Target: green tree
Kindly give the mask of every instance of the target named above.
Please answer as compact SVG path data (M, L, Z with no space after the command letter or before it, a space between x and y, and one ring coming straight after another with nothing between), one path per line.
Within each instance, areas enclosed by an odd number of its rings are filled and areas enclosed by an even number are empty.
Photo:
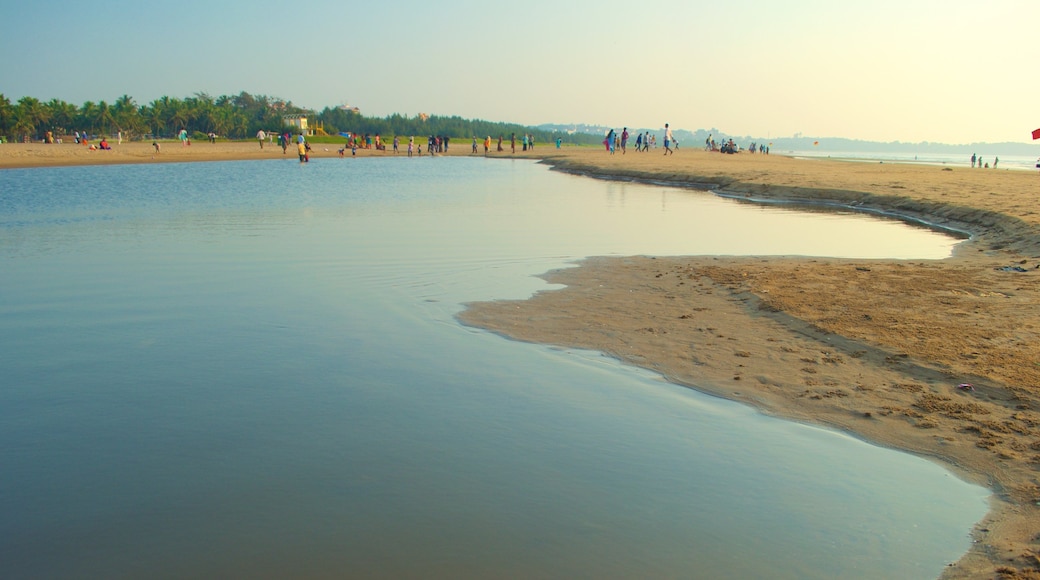
M0 92L0 137L10 138L15 121L15 111L9 99Z
M87 101L80 107L76 122L84 133L89 133L93 134L97 132L98 107L93 101Z
M192 122L194 130L205 132L215 131L216 123L216 107L213 98L205 93L196 93L194 97L191 97L185 100L191 112Z
M97 124L102 134L110 134L112 128L115 124L115 120L112 108L106 101L99 101L97 104Z
M50 124L54 131L58 135L63 135L69 133L74 125L78 112L78 108L74 105L59 99L53 99L44 104L49 112Z
M161 102L157 100L142 108L140 113L143 121L155 139L167 133L166 120L166 115Z
M27 141L31 139L35 129L34 128L31 121L28 118L16 117L10 132L19 140L23 140Z
M113 115L115 124L119 131L123 132L125 137L129 139L141 130L144 124L138 107L131 97L125 94L118 98L113 106Z
M166 114L167 126L174 131L178 131L181 129L187 129L190 118L190 113L184 102L179 99L173 98L168 100L164 106L164 111Z
M26 131L30 138L40 135L46 130L47 121L49 120L49 111L37 98L26 96L19 99L16 109L16 114L18 118L22 123L20 126L20 136L26 136Z

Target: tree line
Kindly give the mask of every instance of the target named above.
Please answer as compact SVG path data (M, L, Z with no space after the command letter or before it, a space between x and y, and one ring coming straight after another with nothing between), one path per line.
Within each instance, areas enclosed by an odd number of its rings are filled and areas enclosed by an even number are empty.
M264 95L252 95L243 91L237 95L213 97L203 92L183 99L165 96L140 106L128 95L121 96L112 103L88 101L79 106L59 99L44 101L26 95L13 103L0 93L0 135L8 141L41 140L48 133L59 139L77 132L98 136L113 136L120 132L124 139L174 137L182 128L198 138L213 133L223 138L242 139L254 136L259 131L293 131L283 121L289 115L306 115L311 126L319 126L330 135L341 133L396 135L439 135L460 138L491 136L494 140L501 136L508 140L511 134L534 136L537 141L548 145L561 135L568 143L592 144L598 139L587 135L568 135L507 123L465 119L458 116L416 115L411 117L395 114L380 118L362 116L357 110L329 106L318 112L296 106L291 101Z
M13 104L5 95L0 94L0 134L10 140L39 139L48 132L58 137L79 132L94 135L114 135L121 132L125 138L149 135L156 137L169 137L184 129L192 133L212 133L231 138L244 138L264 127L281 128L284 114L304 114L304 110L287 101L261 95L255 96L243 92L236 96L222 96L214 98L202 92L183 99L164 96L145 105L138 105L131 96L123 95L111 104L105 101L88 101L79 106L56 98L45 102L26 95Z

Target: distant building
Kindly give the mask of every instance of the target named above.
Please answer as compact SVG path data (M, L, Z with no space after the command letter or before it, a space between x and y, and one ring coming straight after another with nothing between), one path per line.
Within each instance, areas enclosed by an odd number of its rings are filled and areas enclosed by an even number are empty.
M308 136L313 135L313 131L308 126L308 120L306 115L287 115L283 116L283 125L294 128L295 132L298 132Z

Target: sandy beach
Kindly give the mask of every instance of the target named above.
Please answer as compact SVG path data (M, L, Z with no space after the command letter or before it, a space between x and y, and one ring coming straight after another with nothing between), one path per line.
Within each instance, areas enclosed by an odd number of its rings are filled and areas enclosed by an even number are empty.
M215 143L194 140L190 146L182 146L179 141L161 141L158 154L151 143L136 141L119 144L112 140L112 150L92 150L87 146L66 142L59 144L29 143L0 143L0 169L58 166L219 161L275 159L287 159L298 160L296 145L290 145L285 153L276 143L266 142L262 150L256 140L232 142L219 140ZM339 149L343 148L343 141L335 143L312 143L311 159L330 158L340 158ZM354 156L349 149L345 151L343 158L394 157L392 149L389 145L386 150L358 149ZM457 156L471 155L471 141L461 140L451 143L448 155ZM407 140L402 139L397 157L407 157ZM416 136L416 145L422 144L423 156L428 156L425 137ZM483 155L482 141L478 148L478 155ZM518 156L522 154L518 144ZM506 153L495 153L500 157Z
M877 444L933 458L966 479L989 487L995 494L989 515L973 529L974 548L945 571L948 578L1040 578L1040 328L1040 177L1034 172L941 166L797 159L776 155L724 155L685 148L667 158L659 151L610 156L600 150L541 147L514 157L537 158L559 170L596 178L629 180L705 189L748 202L831 206L887 215L971 235L945 260L854 260L796 257L634 256L584 259L578 267L546 273L545 280L566 288L540 293L527 300L469 304L460 320L518 340L598 350L631 364L655 370L673 382L755 406L768 414L839 429ZM79 145L0 144L0 169L89 164L181 162L283 158L281 148L255 143L164 143L158 155L149 143L113 144L113 151L92 151ZM311 156L338 158L337 145L316 144ZM451 155L470 155L470 143L453 141ZM392 152L359 150L358 156L393 156ZM296 158L292 147L283 157Z

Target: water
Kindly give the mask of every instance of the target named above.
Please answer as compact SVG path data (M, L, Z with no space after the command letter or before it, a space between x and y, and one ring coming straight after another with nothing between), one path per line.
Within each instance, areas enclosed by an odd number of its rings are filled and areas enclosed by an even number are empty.
M828 151L824 150L814 150L810 151L778 151L774 153L805 158L829 158L841 160L868 162L886 162L971 168L972 153L951 153L929 152L920 154L901 152ZM1025 170L1036 171L1040 158L1035 156L1011 155L997 155L983 150L976 152L982 157L983 163L989 163L991 170L995 157L999 157L998 169L1003 170L1007 169L1019 171Z
M609 577L931 578L969 548L968 530L986 512L986 491L958 480L930 461L871 446L837 433L762 416L748 408L691 391L593 353L512 342L454 321L463 301L524 297L548 286L534 275L590 254L820 254L866 257L937 258L948 256L956 239L870 217L754 207L690 191L591 180L557 174L531 162L426 158L407 160L317 160L307 165L277 161L0 171L0 575L6 578L73 577Z

